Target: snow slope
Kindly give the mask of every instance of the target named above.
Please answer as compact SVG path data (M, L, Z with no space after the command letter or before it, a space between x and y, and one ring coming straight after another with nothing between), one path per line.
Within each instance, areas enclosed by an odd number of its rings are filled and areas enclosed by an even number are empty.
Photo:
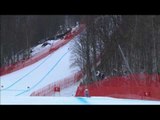
M32 48L31 50L32 50L31 56L34 56L39 53L45 50L50 48L51 46L60 41L60 39L56 39L58 40L49 40L45 42L49 44L47 45L43 47L42 48L43 43L38 45L37 46Z
M1 89L1 97L8 96L28 96L34 91L47 85L48 84L64 78L78 71L78 69L76 68L70 68L70 64L71 64L70 60L71 54L71 50L70 48L72 44L72 41L78 39L78 36L72 40L62 47L55 52L44 58L32 65L24 68L20 70L14 72L10 74L2 76L0 79Z
M78 68L70 68L71 62L70 60L71 56L71 51L70 47L71 47L73 41L78 39L78 36L59 49L46 57L35 63L20 70L14 72L10 74L6 75L0 77L0 104L21 104L19 105L26 104L36 104L34 105L43 104L48 104L71 105L77 104L80 105L89 105L87 104L96 105L108 105L113 104L117 105L119 104L128 105L133 104L131 105L137 104L148 105L146 104L160 105L160 101L135 100L129 99L119 99L108 97L88 97L90 98L82 97L72 97L70 96L75 96L76 91L79 84L79 83L76 84L64 89L60 92L60 95L48 97L33 97L29 96L32 92L37 90L49 84L62 79L69 75L73 74L79 70ZM34 50L33 55L37 54L37 51L41 52L42 51L48 48L50 46L47 46L43 49L39 49L40 47L41 46L37 46ZM59 97L59 96L63 96L64 97Z
M88 97L90 98L82 97L17 97L19 98L15 97L11 96L13 97L3 97L1 100L1 104L4 105L160 105L160 101L152 101L142 100L124 99L120 99L108 97Z
M77 82L77 83L67 88L63 89L60 91L60 95L57 94L56 96L60 96L67 97L75 96L76 94L77 89L80 83L81 82Z

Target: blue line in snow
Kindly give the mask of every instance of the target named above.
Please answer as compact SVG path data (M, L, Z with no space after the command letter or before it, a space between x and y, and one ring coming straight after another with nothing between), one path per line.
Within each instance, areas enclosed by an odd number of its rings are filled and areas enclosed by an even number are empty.
M5 91L13 91L11 92L18 91L24 91L24 90L12 89L8 89Z
M88 101L84 98L80 97L76 98L81 102L84 103L88 103Z
M39 68L43 63L49 59L49 57L46 59L40 64L28 73L26 74L15 82L9 86L3 89L1 89L1 91L6 90L10 88L14 85L19 82L24 78L30 74L35 70Z
M48 75L57 65L62 59L69 51L67 51L57 62L47 73L43 78L32 87L31 88L20 93L15 96L18 96L29 91L34 88L44 80Z

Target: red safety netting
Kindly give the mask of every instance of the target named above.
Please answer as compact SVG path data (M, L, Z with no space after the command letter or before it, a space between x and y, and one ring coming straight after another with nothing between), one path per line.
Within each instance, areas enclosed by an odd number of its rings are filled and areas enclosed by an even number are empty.
M101 81L95 82L91 84L88 84L87 87L89 91L90 96L108 96L120 98L128 98L141 99L160 100L160 75L156 74L148 75L150 74L133 74L135 75L121 76L115 77L111 77ZM80 85L77 90L76 95L77 96L84 96L84 91L86 87L86 85Z
M56 43L52 46L51 47L50 49L47 49L42 52L37 54L37 55L25 60L23 60L9 66L8 66L1 68L0 69L0 76L11 73L12 72L19 70L32 64L33 64L38 61L47 56L53 52L54 52L61 47L67 43L71 40L77 35L83 31L85 27L84 23L83 25L82 23L78 28L71 32L66 35L64 39Z
M78 72L68 77L64 78L64 79L50 84L38 90L33 92L30 96L49 96L54 95L55 92L61 92L59 91L70 86L74 84L82 78L82 72Z

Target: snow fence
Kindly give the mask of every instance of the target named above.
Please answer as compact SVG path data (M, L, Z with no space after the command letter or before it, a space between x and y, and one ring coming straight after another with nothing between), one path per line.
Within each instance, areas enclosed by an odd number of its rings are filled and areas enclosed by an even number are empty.
M82 78L82 72L79 71L72 75L63 79L50 84L38 90L33 92L30 96L51 96L55 94L55 92L58 92L56 91L60 92L60 90L61 90L68 87L72 85L78 81Z
M107 96L119 98L139 99L156 100L160 100L160 75L156 74L132 74L134 75L109 77L103 80L95 82L91 84L88 84L87 87L89 91L90 96ZM82 85L82 83L78 88L76 94L76 96L84 96L84 91L86 87L86 85Z

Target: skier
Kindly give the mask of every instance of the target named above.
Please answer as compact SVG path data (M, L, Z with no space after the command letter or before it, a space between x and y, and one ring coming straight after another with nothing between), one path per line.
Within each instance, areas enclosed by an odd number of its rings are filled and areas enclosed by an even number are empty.
M85 97L89 97L89 93L88 89L85 89L84 94Z

